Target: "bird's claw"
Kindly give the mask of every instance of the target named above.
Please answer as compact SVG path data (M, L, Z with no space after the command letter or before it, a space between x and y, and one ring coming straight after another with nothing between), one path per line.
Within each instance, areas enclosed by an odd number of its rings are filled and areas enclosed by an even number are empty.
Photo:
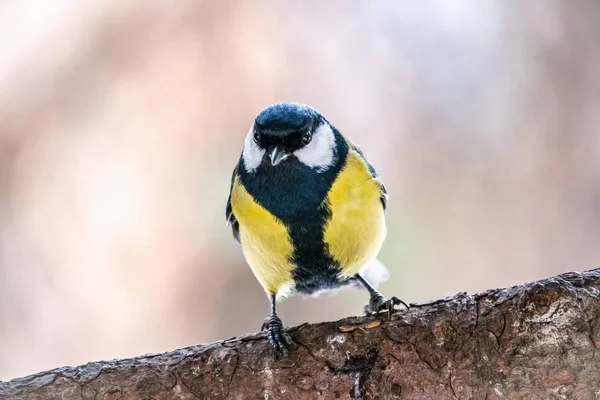
M376 295L371 297L369 304L365 306L364 311L367 316L372 315L376 315L383 311L387 311L389 319L391 317L393 312L396 311L396 306L402 305L408 309L410 306L400 299L394 296L389 299L385 299L382 295Z
M267 331L267 337L269 342L274 348L284 356L288 356L289 354L288 346L296 347L296 345L293 340L285 330L282 322L280 318L276 315L272 315L264 321L262 329Z

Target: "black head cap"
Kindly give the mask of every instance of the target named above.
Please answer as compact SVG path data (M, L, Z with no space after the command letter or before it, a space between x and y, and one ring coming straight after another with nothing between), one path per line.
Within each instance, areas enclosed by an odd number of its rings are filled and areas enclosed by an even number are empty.
M275 136L285 136L289 134L307 131L311 131L318 125L322 118L318 112L309 106L302 104L290 102L283 102L274 104L266 108L255 118L255 127L262 132Z

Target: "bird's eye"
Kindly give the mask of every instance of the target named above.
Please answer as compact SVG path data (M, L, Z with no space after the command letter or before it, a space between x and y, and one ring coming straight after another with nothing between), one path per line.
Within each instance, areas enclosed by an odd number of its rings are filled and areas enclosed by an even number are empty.
M312 134L309 132L305 132L302 137L302 142L305 146L306 145L310 142L312 138Z
M255 130L253 135L254 139L254 142L258 144L260 140L260 134L256 131Z

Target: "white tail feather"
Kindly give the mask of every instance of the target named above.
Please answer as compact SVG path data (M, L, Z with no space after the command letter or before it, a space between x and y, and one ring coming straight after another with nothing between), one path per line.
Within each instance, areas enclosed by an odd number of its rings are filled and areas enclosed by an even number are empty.
M382 283L389 279L389 271L382 262L377 259L374 259L366 264L360 271L360 275L372 285L376 288ZM320 297L324 295L329 295L339 290L350 287L351 288L364 288L357 280L353 280L351 284L347 286L342 286L332 289L323 289L315 292L310 295L312 297Z
M375 287L378 287L382 283L389 279L389 271L382 262L377 259L373 259L373 260L367 263L360 272L361 276L371 284Z

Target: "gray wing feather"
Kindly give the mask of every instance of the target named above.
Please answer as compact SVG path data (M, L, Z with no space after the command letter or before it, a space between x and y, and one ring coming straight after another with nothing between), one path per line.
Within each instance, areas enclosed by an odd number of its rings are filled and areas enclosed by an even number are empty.
M239 223L234 214L232 209L231 200L231 194L237 173L237 164L233 171L230 188L230 193L227 201L226 212L226 223L231 227L234 239L240 244L239 227Z

